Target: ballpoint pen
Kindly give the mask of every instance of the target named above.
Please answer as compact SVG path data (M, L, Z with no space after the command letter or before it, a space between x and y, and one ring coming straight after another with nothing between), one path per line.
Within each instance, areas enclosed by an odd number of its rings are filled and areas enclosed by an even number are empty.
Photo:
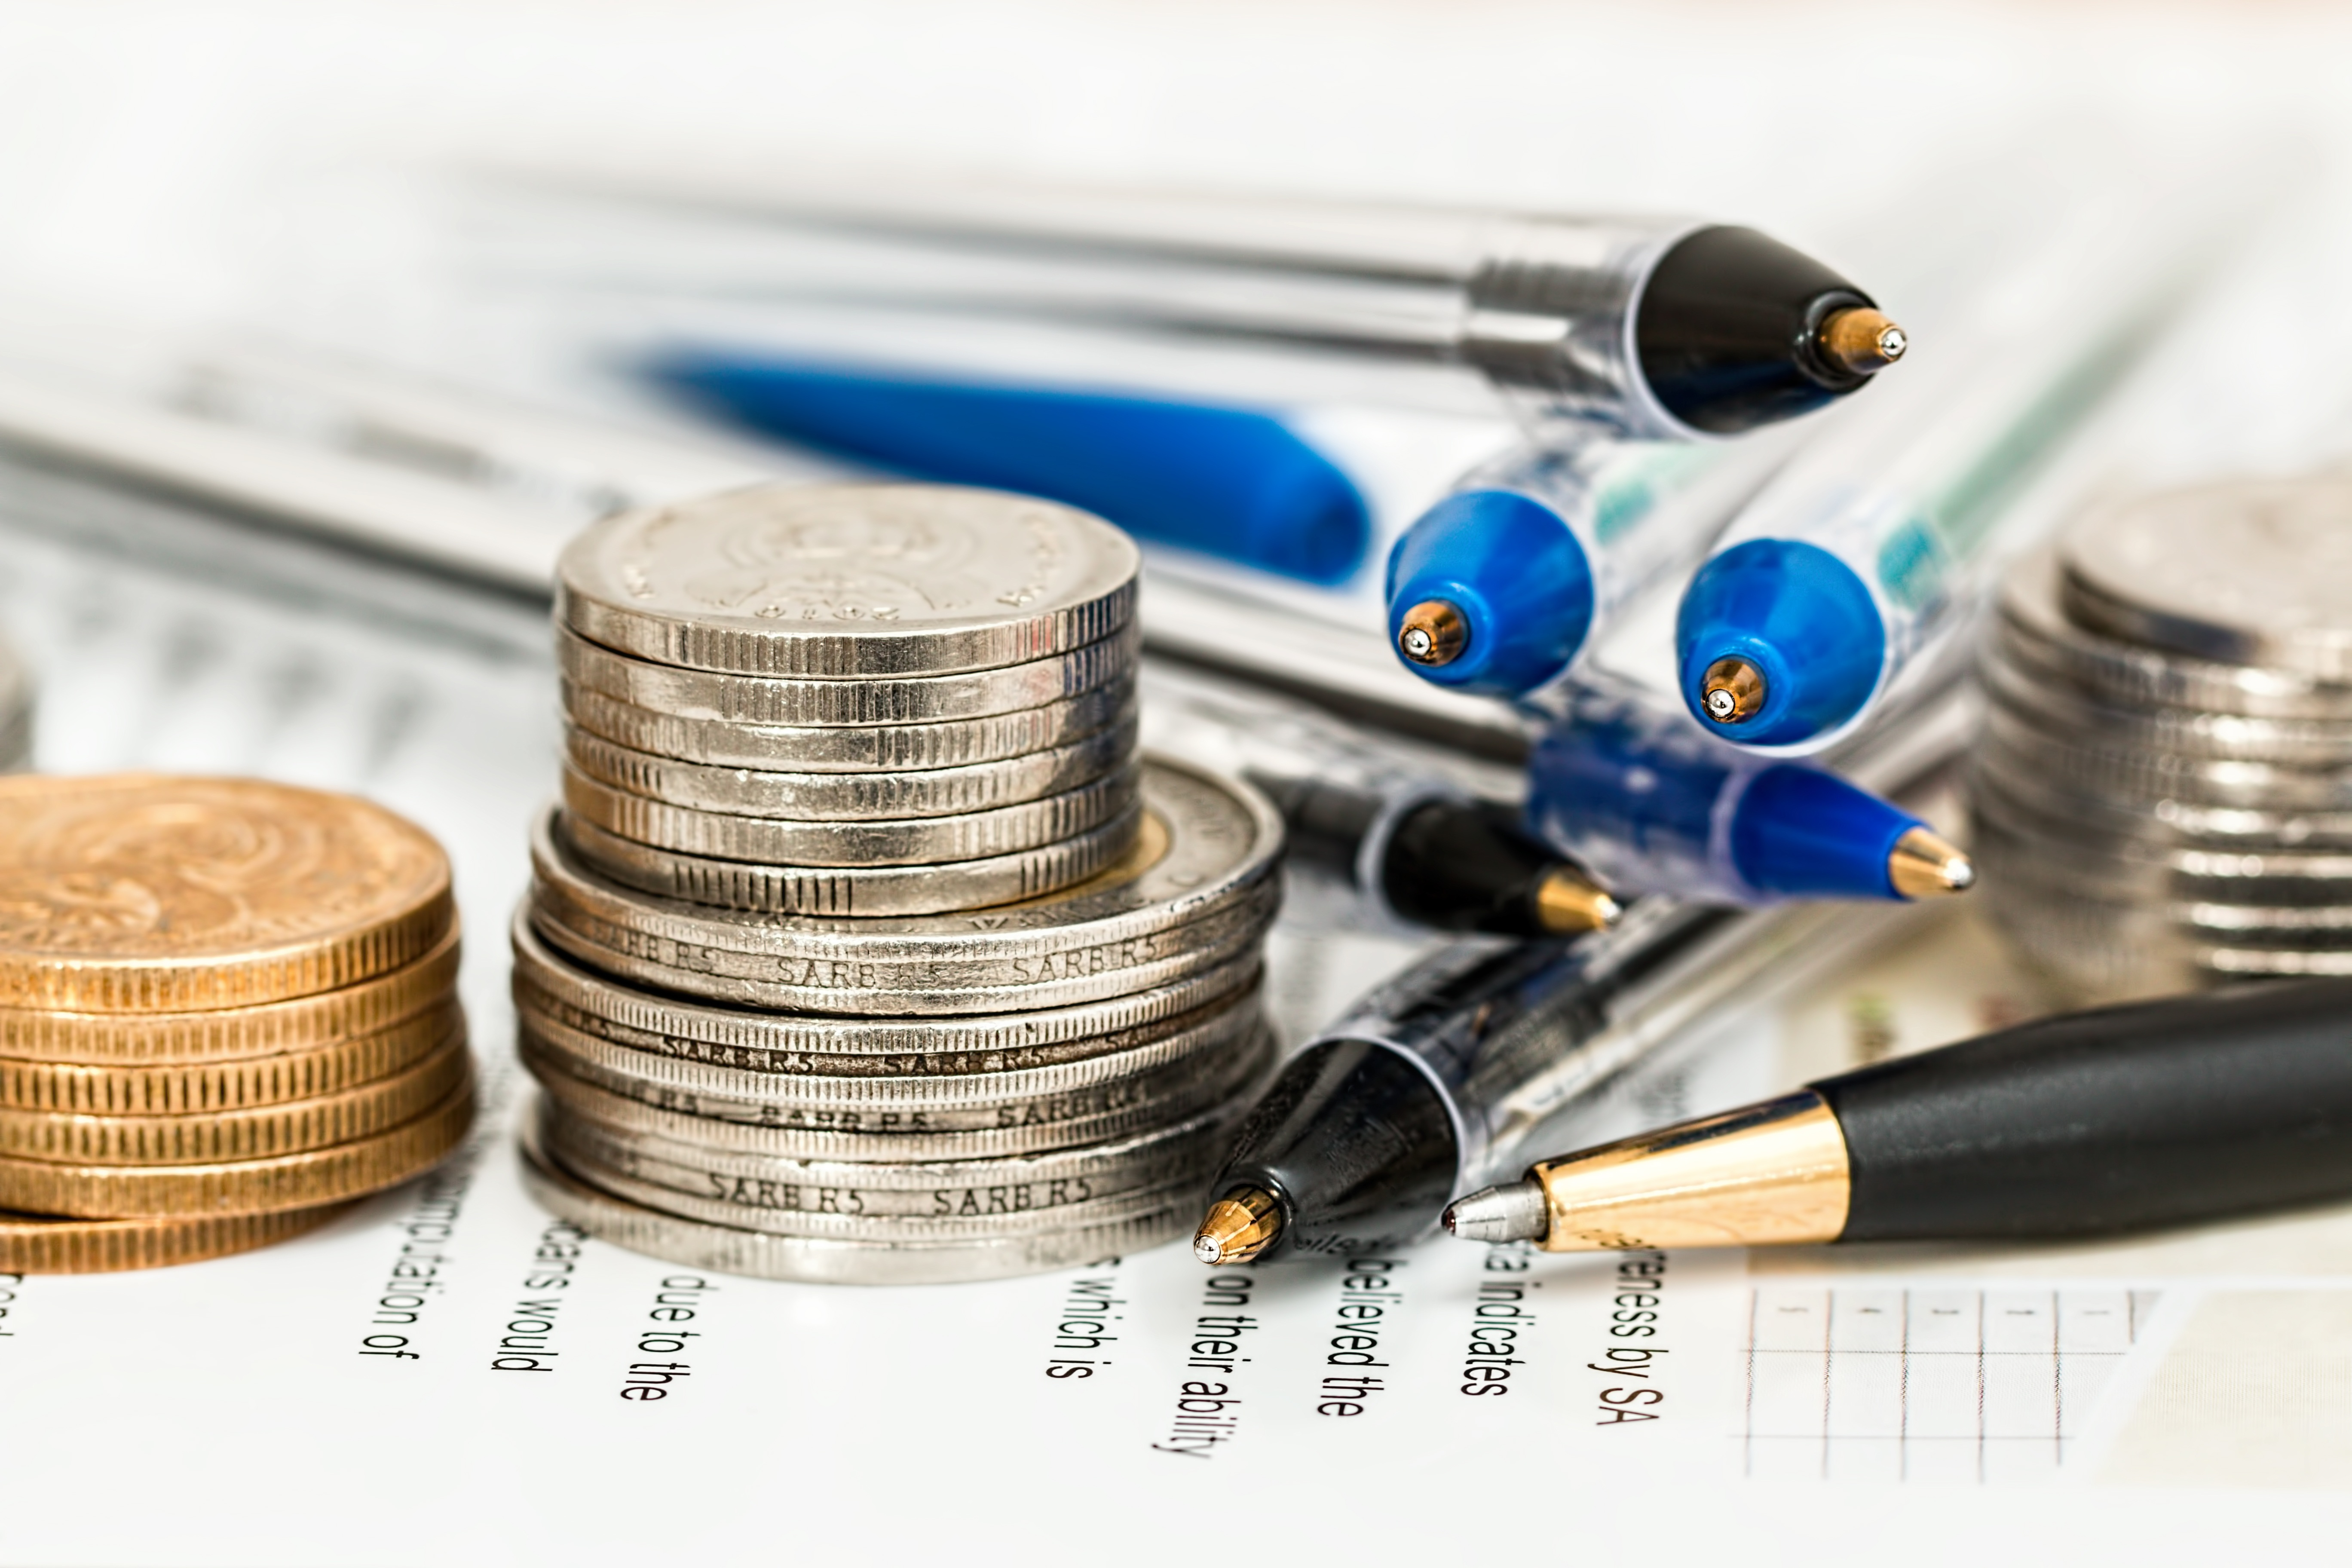
M1811 979L1911 928L1900 905L1801 901L1745 910L1656 897L1638 900L1612 931L1503 947L1475 938L1450 944L1377 991L1286 1063L1244 1126L1210 1190L1214 1196L1194 1241L1195 1256L1213 1265L1286 1251L1317 1254L1403 1245L1433 1230L1448 1198L1494 1179L1547 1119L1676 1034L1727 1005L1757 1003ZM1969 694L1953 683L1922 689L1896 724L1876 726L1856 742L1848 765L1864 782L1897 789L1926 779L1955 754L1975 722Z
M1971 600L2001 544L2002 524L2020 489L2099 409L2182 307L2220 255L2227 201L2170 187L2084 203L1963 318L1940 329L1893 386L1798 455L1733 518L1685 591L1675 632L1680 689L1694 715L1738 744L1800 752L1828 744L1871 709Z
M1534 1164L1521 1179L1461 1197L1445 1212L1446 1227L1464 1240L1532 1241L1547 1251L1900 1240L2021 1239L2100 1234L2200 1219L2352 1194L2352 980L2331 978L2254 985L2049 1018L1821 1080L1789 1095Z
M1251 408L799 360L743 350L677 347L652 359L649 374L730 422L922 479L1042 495L1096 512L1139 536L1323 585L1345 581L1360 568L1370 548L1371 522L1365 500L1347 474L1274 415Z
M1538 836L1629 895L1662 893L1698 901L1753 905L1805 898L1914 900L1963 891L1974 882L1970 862L1916 816L1824 769L1748 752L1699 731L1680 710L1626 684L1584 681L1559 704L1565 715L1543 732L1530 759L1526 820Z
M1528 937L1560 936L1605 928L1620 917L1622 908L1608 889L1575 861L1525 830L1519 807L1476 794L1444 773L1410 766L1307 707L1259 694L1226 696L1172 680L1162 673L1152 680L1144 729L1153 747L1244 778L1265 793L1286 819L1286 864L1296 884L1305 878L1348 894L1344 919L1356 925L1370 918L1433 930Z
M1385 584L1390 639L1407 668L1434 683L1493 695L1517 696L1559 677L1641 591L1696 562L1735 510L1787 459L1802 427L1789 425L1728 447L1621 441L1598 431L1514 451L1475 468L1407 529L1391 551Z
M752 186L670 180L656 194L587 176L509 175L496 184L497 266L590 289L679 303L675 320L730 323L730 342L751 339L803 359L858 361L959 377L1020 366L1032 384L1258 399L1267 405L1344 401L1599 423L1641 437L1729 435L1798 415L1853 392L1902 352L1901 330L1837 271L1752 229L1678 219L1608 217L871 178L822 184L772 172Z

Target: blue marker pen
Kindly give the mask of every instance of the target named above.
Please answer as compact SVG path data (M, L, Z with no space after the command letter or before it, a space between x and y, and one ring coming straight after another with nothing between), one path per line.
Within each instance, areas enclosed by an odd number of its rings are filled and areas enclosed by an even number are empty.
M653 375L736 424L924 479L1045 496L1093 511L1141 537L1321 585L1342 583L1360 570L1370 549L1371 524L1366 502L1348 476L1276 417L1262 411L1113 394L855 367L727 350L677 349L653 362Z
M1527 819L1531 830L1626 893L1662 893L1696 901L1749 906L1819 899L1911 900L1964 891L1975 879L1969 860L1916 816L1823 769L1755 754L1714 740L1670 708L1631 691L1592 690L1574 693L1564 719L1541 738L1530 761Z
M1400 537L1388 562L1386 589L1391 642L1408 668L1434 683L1492 695L1517 697L1563 674L1623 605L1654 584L1695 563L1730 516L1784 463L1802 428L1783 426L1731 447L1626 442L1597 433L1560 446L1517 449L1472 471Z

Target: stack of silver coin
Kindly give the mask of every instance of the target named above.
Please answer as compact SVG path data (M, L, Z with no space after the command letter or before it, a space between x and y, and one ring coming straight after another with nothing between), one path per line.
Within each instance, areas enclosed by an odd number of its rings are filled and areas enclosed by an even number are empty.
M2007 579L1984 666L1990 710L1971 779L1976 854L1987 906L2028 958L2074 994L2115 998L2247 976L2352 973L2352 482L2336 479L2220 485L2137 498L2092 514L2053 548L2022 560Z
M0 773L21 772L30 767L33 740L33 694L29 673L4 640L0 642Z
M1279 820L1247 787L1136 754L1136 551L1123 534L1087 514L1034 500L942 487L770 487L612 519L583 534L561 563L557 619L568 734L562 800L535 828L532 891L513 931L522 1057L544 1089L525 1152L541 1201L607 1239L694 1265L782 1279L897 1283L983 1278L1062 1267L1174 1237L1195 1220L1203 1185L1273 1053L1259 999L1259 947L1278 898Z

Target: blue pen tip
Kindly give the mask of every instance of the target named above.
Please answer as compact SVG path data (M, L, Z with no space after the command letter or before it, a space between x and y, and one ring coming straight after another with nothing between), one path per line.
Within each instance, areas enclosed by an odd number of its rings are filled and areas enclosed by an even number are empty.
M1838 558L1815 545L1777 539L1749 540L1714 557L1695 574L1680 605L1676 632L1681 689L1692 713L1720 737L1745 745L1798 745L1838 728L1859 713L1878 689L1887 649L1883 620L1865 584Z
M1548 506L1511 490L1472 490L1448 497L1414 521L1391 552L1388 571L1389 628L1392 643L1412 671L1432 682L1496 695L1518 695L1546 682L1565 669L1583 646L1595 615L1595 592L1590 561L1567 523Z

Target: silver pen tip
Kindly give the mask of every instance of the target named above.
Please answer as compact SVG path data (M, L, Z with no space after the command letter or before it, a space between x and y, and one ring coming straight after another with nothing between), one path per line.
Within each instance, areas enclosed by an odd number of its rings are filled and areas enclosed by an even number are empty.
M1484 1189L1456 1199L1444 1213L1443 1222L1449 1232L1463 1240L1496 1242L1542 1239L1549 1231L1549 1209L1543 1186L1530 1178Z

